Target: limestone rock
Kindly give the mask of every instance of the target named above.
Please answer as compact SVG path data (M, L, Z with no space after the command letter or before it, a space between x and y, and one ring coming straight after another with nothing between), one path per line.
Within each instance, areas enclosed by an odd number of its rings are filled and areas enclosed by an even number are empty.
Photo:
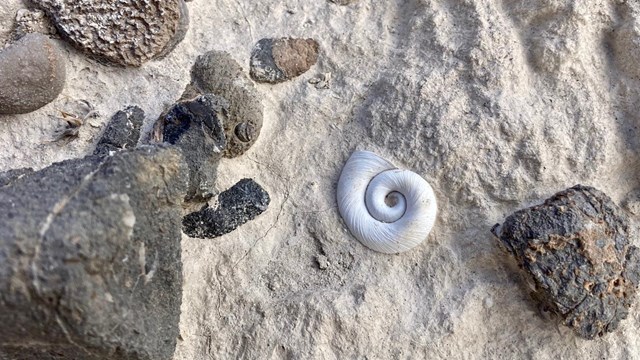
M182 289L181 238L180 226L181 204L186 187L188 172L178 148L146 147L135 150L121 152L109 157L94 156L54 164L38 172L28 172L0 189L0 298L0 358L26 359L171 359L177 341Z
M279 83L289 80L302 74L311 68L317 61L318 57L319 45L315 40L311 39L279 38L280 39L267 38L259 41L252 51L250 64L251 66L250 72L251 76L255 81L271 83Z
M0 114L20 114L32 112L53 101L60 93L64 87L66 79L65 61L59 51L56 44L45 36L38 34L28 34L16 42L0 52Z
M579 185L554 195L541 205L518 211L508 217L502 225L494 227L494 233L510 254L514 256L520 266L528 275L535 285L535 297L564 320L564 324L572 328L580 336L587 339L593 339L615 330L621 321L627 317L629 309L634 302L637 288L640 282L640 249L632 245L631 238L634 234L627 215L603 193L593 188Z
M223 123L227 141L223 156L231 158L239 156L248 150L258 139L263 123L263 107L254 84L244 73L242 68L228 53L216 51L210 51L198 57L192 68L191 75L192 80L185 90L182 99L189 99L202 94L211 93L226 99L229 104L227 120Z
M102 60L122 66L139 66L149 60L166 55L184 38L188 24L188 14L183 0L124 0L116 2L108 0L33 0L34 4L46 11L52 19L62 36L83 52Z

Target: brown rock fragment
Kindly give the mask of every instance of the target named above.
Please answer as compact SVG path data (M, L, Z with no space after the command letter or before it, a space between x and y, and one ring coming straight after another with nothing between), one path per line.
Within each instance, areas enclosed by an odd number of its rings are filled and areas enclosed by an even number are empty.
M615 330L621 321L627 317L630 307L633 303L640 280L640 250L630 242L635 232L627 215L603 193L594 188L578 185L555 195L540 205L518 211L508 217L502 225L496 225L493 231L507 251L513 256L535 286L534 297L563 320L564 324L572 328L580 336L587 339L593 339Z
M267 38L259 41L252 52L250 74L253 79L260 82L277 83L284 82L300 75L307 71L317 62L319 49L319 45L314 39L303 39L287 38L273 39Z

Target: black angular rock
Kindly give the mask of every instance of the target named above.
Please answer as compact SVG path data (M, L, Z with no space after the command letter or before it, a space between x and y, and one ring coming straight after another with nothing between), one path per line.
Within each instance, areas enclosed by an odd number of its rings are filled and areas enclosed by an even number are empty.
M518 211L508 217L502 225L496 225L492 230L509 253L513 256L535 285L535 297L544 305L563 319L564 324L572 328L580 336L586 339L593 339L615 330L621 321L627 317L629 308L633 303L640 280L640 250L629 241L636 233L626 214L603 193L591 187L578 185L555 195L540 205Z
M131 149L135 148L140 137L140 129L143 124L145 115L143 110L136 106L132 106L118 112L112 117L103 133L101 138L96 147L93 155L105 156L112 152L127 149Z
M160 135L160 141L177 146L182 150L189 168L189 187L185 199L186 201L207 199L214 195L212 191L214 187L218 162L222 158L226 143L223 125L227 115L228 103L223 99L211 94L206 94L187 101L178 102L161 116L157 124L157 131Z
M206 207L197 212L192 213L184 217L183 222L183 229L186 234L192 237L199 238L214 238L228 233L232 231L266 211L270 202L269 194L258 184L251 179L243 179L229 189L223 192L219 195L217 208Z
M174 147L154 146L119 152L107 157L94 156L57 163L37 172L26 172L16 177L0 189L0 326L0 358L15 359L171 359L175 347L178 331L182 289L180 232L181 205L187 185L188 171L180 150Z

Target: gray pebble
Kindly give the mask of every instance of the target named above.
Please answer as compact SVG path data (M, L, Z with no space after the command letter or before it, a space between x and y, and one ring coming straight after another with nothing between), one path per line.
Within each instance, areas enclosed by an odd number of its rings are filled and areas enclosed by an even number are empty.
M594 188L578 185L553 196L543 204L515 212L505 220L504 224L495 226L493 232L535 285L534 297L559 317L580 336L586 339L593 339L615 330L628 315L629 307L633 304L640 278L640 250L630 242L635 232L625 212L603 193Z
M53 101L60 93L64 87L66 76L65 62L55 43L45 36L38 34L28 34L4 50L0 52L0 114L22 114L34 111Z
M229 102L228 119L223 123L227 141L224 156L230 158L240 156L250 148L258 139L263 123L263 107L253 82L246 76L242 68L228 53L216 51L210 51L198 57L191 71L192 80L183 94L182 99L189 99L201 94L212 93L224 98Z
M319 45L315 40L311 39L279 38L280 39L266 38L260 40L256 45L251 53L250 70L251 77L256 81L270 83L278 83L286 81L298 76L309 70L317 61L319 49Z

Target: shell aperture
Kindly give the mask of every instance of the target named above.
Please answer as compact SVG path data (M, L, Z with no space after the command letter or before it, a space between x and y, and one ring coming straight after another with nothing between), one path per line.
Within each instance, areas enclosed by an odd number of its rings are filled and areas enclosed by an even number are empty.
M362 243L373 250L384 253L397 253L410 250L426 239L435 222L437 207L435 194L427 181L417 174L408 170L401 170L388 161L371 152L365 151L356 151L351 156L343 168L338 182L337 199L340 213L352 234Z

